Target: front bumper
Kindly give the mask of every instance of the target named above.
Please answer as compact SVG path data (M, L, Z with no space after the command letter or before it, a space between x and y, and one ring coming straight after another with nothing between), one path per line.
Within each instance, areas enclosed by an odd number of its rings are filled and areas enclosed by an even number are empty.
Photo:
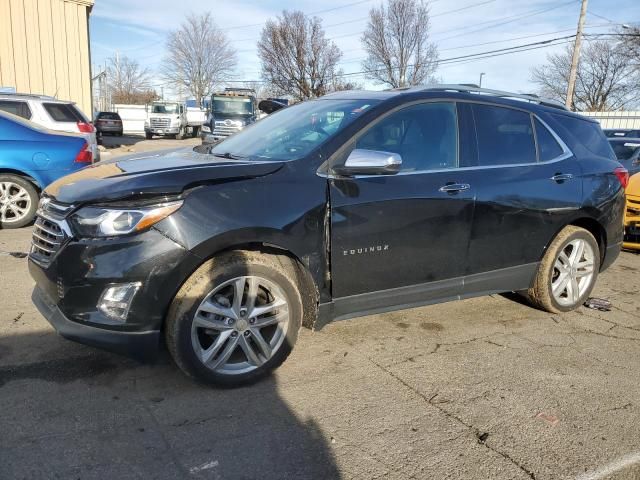
M157 355L161 331L157 330L134 332L125 332L114 330L109 330L75 322L66 317L62 312L48 297L44 291L36 285L32 294L32 300L37 309L61 336L80 343L127 355L143 361L154 360Z
M40 311L61 335L76 341L141 358L151 357L158 348L158 340L166 312L175 294L184 280L198 265L200 260L177 243L153 228L145 232L132 236L100 240L84 240L68 239L47 264L32 253L28 262L30 274L36 283L33 300ZM131 302L128 316L124 321L116 320L104 314L97 306L103 292L110 286L138 281L141 285Z
M151 133L151 134L160 136L167 135L175 135L179 133L181 128L177 127L160 128L152 127L148 127L146 128L145 129L145 133Z

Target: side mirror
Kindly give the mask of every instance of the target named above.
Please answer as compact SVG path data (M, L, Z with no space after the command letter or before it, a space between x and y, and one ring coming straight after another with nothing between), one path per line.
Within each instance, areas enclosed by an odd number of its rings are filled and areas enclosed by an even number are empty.
M267 100L269 99L260 101L258 105L258 109L268 114L270 114L274 112L287 106L283 103L275 100Z
M350 154L343 165L333 167L333 171L341 175L349 176L358 175L389 175L398 173L402 163L402 159L399 154L391 152L361 149L354 149Z

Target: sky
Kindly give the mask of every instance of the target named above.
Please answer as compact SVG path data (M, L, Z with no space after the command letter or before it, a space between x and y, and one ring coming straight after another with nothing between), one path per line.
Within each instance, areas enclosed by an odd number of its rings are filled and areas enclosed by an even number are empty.
M381 5L381 0L326 0L322 2L306 0L96 0L90 20L90 36L94 74L102 71L106 60L116 54L133 58L154 73L162 65L168 31L178 28L187 13L211 12L216 24L224 30L237 53L238 64L233 78L237 81L260 80L260 67L256 44L265 20L276 17L284 10L296 9L321 18L326 34L344 52L339 66L349 79L371 89L385 88L368 81L361 72L361 62L366 55L361 46L360 37L366 26L369 9ZM431 26L431 39L438 47L441 63L435 76L444 83L477 83L483 72L482 87L519 92L533 92L537 88L530 81L530 68L544 63L547 55L561 51L571 39L559 40L545 47L491 58L464 60L455 57L512 47L575 34L580 8L580 0L430 0ZM610 32L623 23L640 23L640 0L590 0L585 31L592 34ZM165 84L159 75L153 75L153 83L158 92Z

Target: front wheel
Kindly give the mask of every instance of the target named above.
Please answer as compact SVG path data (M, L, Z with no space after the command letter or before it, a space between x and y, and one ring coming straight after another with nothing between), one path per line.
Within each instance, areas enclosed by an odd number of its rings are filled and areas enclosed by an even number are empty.
M174 137L178 140L183 140L185 137L185 132L184 128L180 128L179 133Z
M0 175L0 228L5 229L12 229L24 227L32 222L35 216L39 199L38 193L34 185L24 178L16 175L3 175Z
M528 290L527 295L531 303L535 306L552 313L560 313L573 310L582 305L589 296L595 285L600 267L600 250L597 242L591 233L582 228L574 226L567 226L558 234L549 247L538 269L533 287Z
M187 280L174 299L168 313L165 334L168 348L176 364L187 374L207 383L234 386L250 383L268 374L287 358L296 341L303 315L302 296L298 286L290 280L296 277L293 263L286 257L247 251L233 251L214 258L205 263Z
M150 132L145 132L145 136L147 140L151 140L153 138L153 134Z

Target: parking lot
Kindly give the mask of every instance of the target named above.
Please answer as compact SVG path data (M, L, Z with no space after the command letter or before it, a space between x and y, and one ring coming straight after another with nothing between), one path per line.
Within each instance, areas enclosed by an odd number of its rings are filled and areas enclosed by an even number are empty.
M182 140L178 140L171 138L156 137L151 140L146 140L144 136L136 135L126 135L122 137L105 135L101 139L101 160L107 160L121 156L170 148L189 147L193 147L202 143L200 138L189 138Z
M516 297L499 295L335 323L318 332L303 331L292 357L269 379L251 387L229 390L202 387L182 375L165 353L156 365L144 365L59 338L31 304L26 259L2 255L0 346L0 478L313 478L472 478L637 478L640 381L639 366L640 342L640 256L624 252L616 264L601 277L594 294L613 302L613 311L600 312L584 308L567 315L550 315L521 304ZM0 252L27 252L30 234L28 229L0 231Z

